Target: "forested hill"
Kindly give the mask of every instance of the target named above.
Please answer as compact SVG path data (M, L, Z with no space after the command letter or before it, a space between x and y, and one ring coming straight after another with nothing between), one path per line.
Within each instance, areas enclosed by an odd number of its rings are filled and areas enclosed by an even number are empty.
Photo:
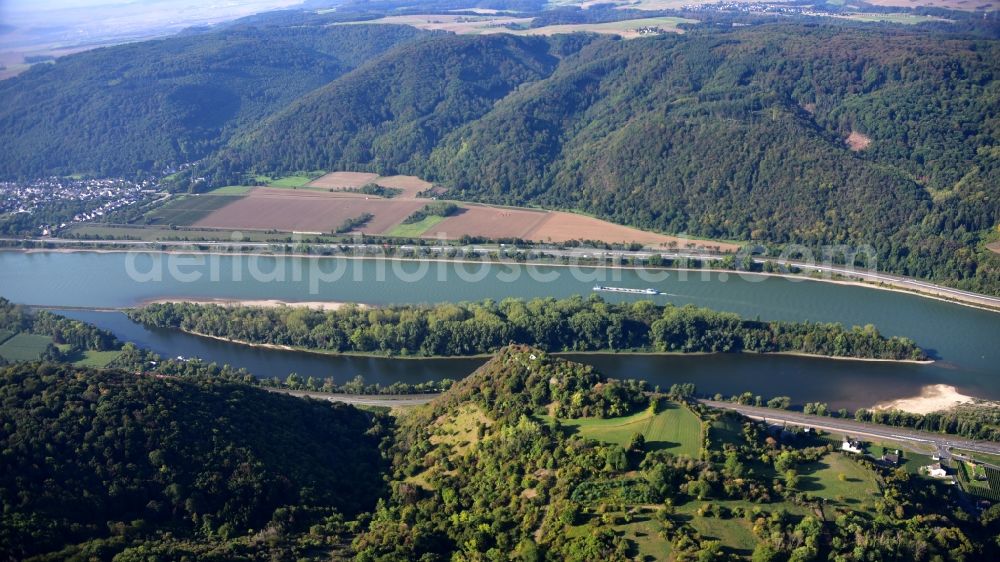
M993 293L1000 291L1000 259L985 248L1000 220L1000 41L961 39L917 31L786 24L758 26L726 32L696 28L685 34L630 41L599 38L562 60L551 75L519 87L480 116L483 98L439 95L449 102L396 116L386 110L358 124L358 133L340 123L346 115L370 115L373 100L357 91L386 92L385 82L404 85L374 107L399 103L422 88L469 87L464 76L442 83L439 73L425 72L415 84L393 57L386 57L296 104L294 114L262 125L262 130L241 138L214 172L223 174L215 183L234 182L239 168L268 173L314 168L416 173L453 189L452 197L506 204L532 204L581 210L638 227L703 236L780 243L869 245L877 249L880 268ZM428 147L458 119L469 120L440 139L425 159ZM408 65L425 65L411 48ZM492 57L481 64L495 67Z
M336 542L342 519L372 508L382 488L379 420L352 407L270 393L247 385L161 378L109 371L93 371L52 364L23 363L0 370L0 455L0 558L18 560L37 554L59 552L57 559L110 559L127 548L133 550L121 560L242 559L297 559L302 552L322 552ZM324 538L296 542L287 537L305 534L314 524Z
M423 165L446 134L488 113L496 103L522 84L546 77L556 68L561 56L575 51L595 37L577 34L554 39L513 37L509 35L445 36L406 45L309 94L262 124L250 135L236 140L234 149L220 158L224 163L218 181L225 181L236 172L252 169L336 169L366 167L383 170L411 169Z
M395 46L428 34L410 27L365 25L328 27L241 27L93 50L59 59L54 65L38 65L18 77L0 83L0 178L82 173L103 176L131 175L137 172L161 172L165 167L196 161L223 144L235 131L276 111L307 92L326 83Z
M552 357L537 349L511 345L427 407L401 415L393 449L392 495L377 507L364 531L352 542L359 561L418 560L543 560L575 562L647 560L774 561L839 560L986 560L996 556L995 513L978 519L963 512L956 514L942 486L932 486L902 470L880 469L842 456L823 440L775 440L758 424L683 404L687 385L675 385L669 396L648 394L642 382L608 380L589 366ZM809 469L820 461L853 470L833 482L872 482L857 498L835 497ZM835 493L852 493L849 485Z

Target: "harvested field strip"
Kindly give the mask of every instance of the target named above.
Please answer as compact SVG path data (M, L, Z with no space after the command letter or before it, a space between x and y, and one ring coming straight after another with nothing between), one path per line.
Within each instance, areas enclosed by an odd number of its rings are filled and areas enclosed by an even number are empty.
M723 251L734 251L739 249L738 245L729 243L686 239L641 230L627 226L619 225L595 218L567 212L554 211L548 213L548 217L525 234L524 238L538 241L559 243L574 240L584 239L599 240L609 243L639 243L645 246L662 247L674 244L679 248L686 248L690 244L701 247Z
M447 218L423 234L426 238L442 238L457 239L464 235L492 238L515 238L528 239L529 234L546 219L549 213L542 211L521 210L481 206L467 206L457 213Z
M431 188L433 184L414 176L407 176L397 175L393 176L378 177L374 182L378 185L389 188L399 189L403 192L397 197L404 198L415 198L418 193Z
M369 213L374 217L360 230L366 233L381 234L395 226L412 213L423 206L423 202L415 200L402 200L368 199L355 196L349 197L318 191L261 189L254 189L248 196L214 212L195 223L198 227L231 229L330 232L342 225L347 220Z

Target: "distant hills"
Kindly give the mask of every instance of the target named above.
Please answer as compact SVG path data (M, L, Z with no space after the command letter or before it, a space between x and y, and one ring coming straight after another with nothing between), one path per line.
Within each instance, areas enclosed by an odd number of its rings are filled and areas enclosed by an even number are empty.
M911 275L958 282L963 287L994 292L1000 288L1000 263L984 246L1000 221L1000 161L995 154L1000 135L996 105L1000 42L937 38L915 33L785 25L755 27L731 33L697 33L632 41L596 38L584 43L549 42L559 64L536 58L526 67L524 53L543 53L543 39L529 42L508 37L444 37L399 49L299 100L230 144L208 169L216 184L237 182L245 170L270 174L301 169L351 169L419 175L451 188L453 197L494 203L576 209L631 226L717 238L806 245L841 244L870 247L880 267ZM482 75L415 70L433 59L436 68L464 69L475 57L497 85L484 91Z
M34 177L52 174L135 175L202 159L223 144L237 131L290 104L300 96L359 66L363 61L428 33L402 26L278 27L259 28L242 26L211 33L199 33L94 50L60 59L58 64L36 66L21 76L0 82L0 172L0 177Z
M222 30L83 53L0 84L0 143L0 178L56 173L133 174L200 160L201 164L176 179L175 189L253 182L254 176L326 169L415 174L449 188L452 198L578 210L628 225L674 233L784 245L870 247L880 268L994 294L1000 291L1000 259L985 247L1000 238L1000 118L998 114L1000 42L928 28L792 23L741 27L695 26L684 33L627 41L585 34L525 38L506 35L460 36L423 32L404 26L332 25L327 16L291 12L270 18L251 18Z

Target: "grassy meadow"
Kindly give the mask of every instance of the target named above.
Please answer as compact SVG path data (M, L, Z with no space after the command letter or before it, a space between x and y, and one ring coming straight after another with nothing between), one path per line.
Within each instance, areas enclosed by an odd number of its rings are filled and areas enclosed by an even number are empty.
M594 440L626 446L636 433L642 433L648 450L666 450L676 455L698 456L701 445L702 428L699 418L685 407L671 402L664 402L660 411L654 415L648 409L630 416L603 419L597 418L561 419L560 422L564 430Z
M417 222L406 224L402 223L397 225L386 233L387 236L415 238L423 235L428 230L446 219L446 217L431 215Z

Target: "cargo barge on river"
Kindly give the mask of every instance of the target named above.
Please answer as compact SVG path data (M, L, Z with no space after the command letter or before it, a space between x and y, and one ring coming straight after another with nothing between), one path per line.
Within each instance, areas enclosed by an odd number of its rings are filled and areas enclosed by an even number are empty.
M662 292L652 288L638 289L597 285L593 287L593 291L598 292L608 292L645 295L658 295Z

